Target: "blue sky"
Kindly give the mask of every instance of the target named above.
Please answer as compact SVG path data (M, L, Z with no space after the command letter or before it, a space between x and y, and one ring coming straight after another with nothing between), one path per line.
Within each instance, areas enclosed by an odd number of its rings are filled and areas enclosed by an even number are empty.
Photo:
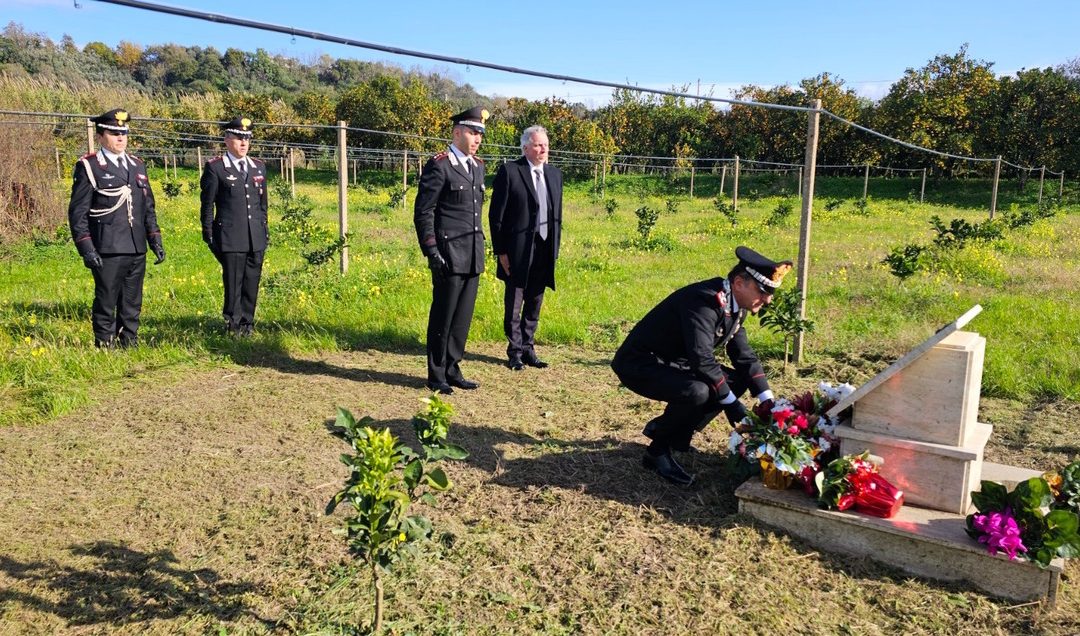
M545 2L462 3L456 9L446 2L365 0L227 2L204 0L171 0L163 4L288 26L398 47L558 73L657 88L690 85L690 90L728 98L732 88L747 84L766 86L789 84L827 71L864 96L879 99L906 68L919 68L937 54L954 53L966 42L972 57L992 62L1000 75L1023 69L1056 66L1080 56L1080 1L1034 1L1021 6L1012 1L993 0L821 1L627 1L549 0ZM382 61L443 73L486 94L538 98L556 96L597 106L611 95L608 89L450 65L264 32L87 0L47 0L0 0L0 20L20 22L27 31L44 33L57 42L66 33L80 45L97 40L113 46L123 39L145 45L165 43L266 50L310 61L325 53L335 57Z

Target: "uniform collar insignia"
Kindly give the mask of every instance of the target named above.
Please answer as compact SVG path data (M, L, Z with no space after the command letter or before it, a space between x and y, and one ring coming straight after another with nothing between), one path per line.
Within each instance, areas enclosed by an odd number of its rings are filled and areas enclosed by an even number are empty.
M103 180L104 179L110 179L117 178L112 174L107 172L102 175Z

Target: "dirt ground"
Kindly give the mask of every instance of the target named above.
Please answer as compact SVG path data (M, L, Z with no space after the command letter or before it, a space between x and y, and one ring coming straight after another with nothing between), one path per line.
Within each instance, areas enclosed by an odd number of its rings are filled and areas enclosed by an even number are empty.
M440 543L388 582L387 614L394 633L722 633L730 630L805 633L1077 633L1080 594L1067 581L1055 610L1001 603L958 586L914 579L867 561L823 554L738 514L733 482L724 465L727 426L717 422L695 442L701 451L685 461L699 479L688 490L670 486L640 468L641 426L660 406L620 389L608 366L609 353L570 348L545 349L552 368L512 373L503 366L501 344L471 345L464 369L482 388L449 397L456 410L450 438L472 452L468 461L446 467L456 486L432 513ZM304 357L260 353L257 343L246 354L187 372L164 372L131 380L89 409L40 426L0 428L0 633L193 633L334 632L369 618L370 592L334 532L342 513L326 518L322 508L346 476L338 457L348 448L326 430L338 406L371 416L411 443L410 417L420 409L424 391L422 352L363 351ZM981 417L997 427L986 455L992 461L1044 468L1077 457L1077 403L1030 405L984 399ZM850 361L812 365L801 376L775 374L778 394L808 389L832 373L853 373ZM854 372L865 379L875 370L869 365ZM762 594L776 611L763 613Z

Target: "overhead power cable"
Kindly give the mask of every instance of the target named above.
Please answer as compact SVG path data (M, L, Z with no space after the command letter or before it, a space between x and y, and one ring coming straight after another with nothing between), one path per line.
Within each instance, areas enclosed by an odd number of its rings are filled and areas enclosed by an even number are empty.
M295 37L301 37L410 57L416 57L435 61L495 70L561 81L569 81L582 84L650 93L737 105L758 106L772 109L802 112L810 112L812 108L686 94L674 91L645 88L624 84L528 69L472 59L413 50L362 41L350 38L241 18L136 0L97 0L102 2L218 23L274 32Z

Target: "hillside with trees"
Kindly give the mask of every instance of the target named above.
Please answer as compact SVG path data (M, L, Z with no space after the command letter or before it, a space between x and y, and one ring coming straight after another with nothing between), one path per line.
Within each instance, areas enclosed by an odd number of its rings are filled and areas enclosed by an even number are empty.
M262 50L248 51L170 44L140 45L125 41L113 47L94 41L79 49L69 36L57 43L11 22L0 37L0 108L91 113L122 103L137 116L182 120L218 120L239 111L265 123L332 124L341 118L352 127L430 137L448 136L447 116L469 104L483 103L493 111L486 143L516 146L516 131L536 122L548 126L558 151L672 157L677 165L690 165L692 159L739 156L747 160L801 162L805 137L805 114L737 105L723 109L713 102L615 89L608 104L594 110L555 98L542 101L485 97L443 75L381 63L323 57L308 63ZM909 68L878 103L862 99L840 78L825 71L794 86L743 86L730 98L801 106L818 97L832 113L906 142L964 156L997 157L1026 165L1080 173L1080 64L1076 60L1056 68L1022 70L1014 75L997 77L992 62L971 58L965 44L955 53L938 55L920 67ZM928 168L933 176L950 177L988 168L918 152L875 137L830 118L822 118L819 164L868 164ZM351 131L349 143L370 148L435 149L437 142ZM285 142L333 143L333 131L283 127L264 129L263 138ZM192 136L217 134L209 125L175 122L172 131Z

